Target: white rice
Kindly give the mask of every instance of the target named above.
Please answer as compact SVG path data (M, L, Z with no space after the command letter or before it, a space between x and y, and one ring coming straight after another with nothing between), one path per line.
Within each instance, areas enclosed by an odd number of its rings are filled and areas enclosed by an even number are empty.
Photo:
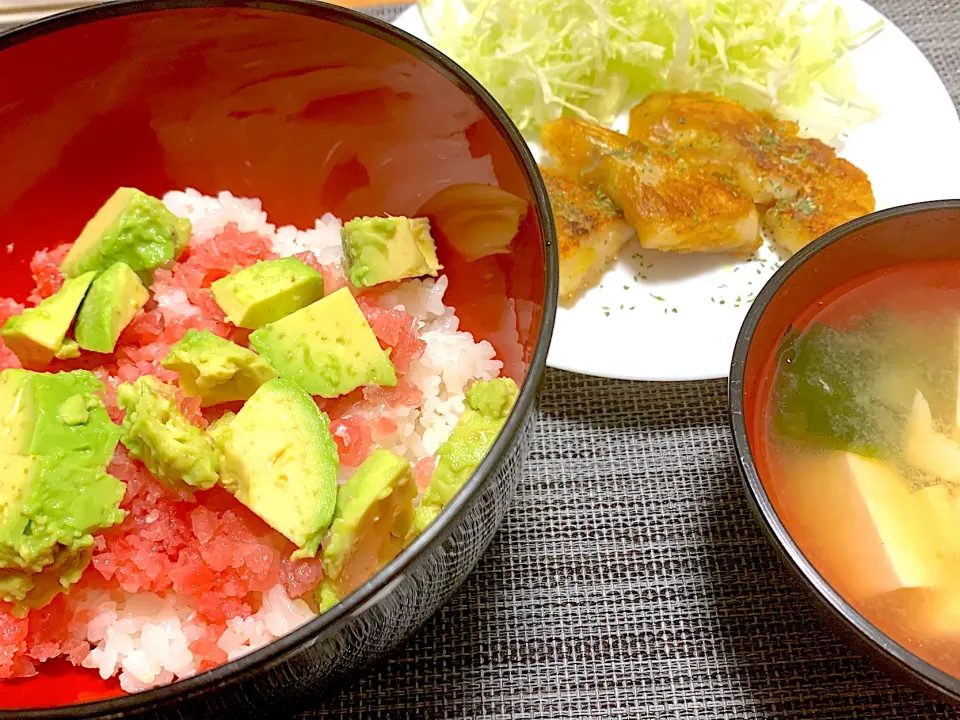
M275 234L275 226L270 224L259 200L238 198L227 192L222 192L216 197L204 196L194 189L188 189L182 192L175 191L167 193L162 200L169 210L177 216L189 219L192 225L191 244L200 244L219 232L230 223L236 223L242 232L257 232L269 237Z
M200 310L190 302L184 290L180 288L172 287L164 287L154 292L153 296L165 318L174 316L179 317L187 317L201 314Z
M317 220L313 229L299 230L293 226L283 226L279 228L270 223L259 199L238 198L227 192L221 192L216 198L202 195L194 189L168 192L162 199L169 210L176 215L190 220L192 225L191 244L200 244L222 231L230 223L235 223L242 232L256 232L272 240L275 253L285 257L308 251L314 253L322 264L339 263L342 257L341 238L341 221L330 213Z
M341 264L343 255L341 241L341 232L342 224L339 218L328 213L316 221L313 229L301 231L292 226L284 226L278 229L273 239L273 245L275 252L282 256L290 256L304 252L312 252L324 265Z
M161 597L153 593L136 593L88 591L77 598L76 610L90 610L95 613L87 623L74 629L73 638L90 642L92 649L82 663L83 667L97 670L103 679L119 674L120 685L125 692L137 692L195 675L201 660L188 649L190 644L205 634L192 602L173 593ZM231 619L217 644L233 660L290 632L315 616L304 600L291 600L281 584L264 594L262 607L251 617Z
M83 667L97 669L101 677L106 679L119 673L121 686L130 693L196 674L198 662L187 646L203 634L195 622L196 612L188 602L173 595L163 598L151 593L132 593L89 591L78 598L77 610L92 610L94 614L87 624L74 630L75 639L88 641L93 649L82 662Z
M233 660L269 643L274 639L287 634L314 617L314 613L304 601L299 599L290 599L282 586L277 585L264 595L262 607L253 615L246 618L234 618L227 622L227 629L221 636L217 644L228 656L228 660Z
M424 400L419 408L395 408L364 403L355 411L371 418L390 417L397 423L397 430L389 435L373 435L377 444L413 462L436 453L451 432L464 408L466 387L472 380L497 378L502 367L490 342L476 342L471 333L459 331L459 321L453 309L442 303L449 281L443 275L436 279L405 281L380 302L386 308L400 307L416 319L426 348L422 357L414 361L406 376L421 392ZM89 642L92 648L82 664L106 678L118 675L122 688L128 692L140 691L194 675L202 661L188 647L205 633L192 602L173 593L161 597L152 593L89 591L72 596L76 609L94 613L88 622L73 626L73 639ZM327 213L309 230L271 225L259 200L238 198L225 191L213 198L190 189L166 194L162 200L173 213L191 220L194 229L190 244L200 244L217 234L229 223L236 223L241 231L259 233L271 239L276 252L284 257L310 251L325 265L342 263L341 220ZM216 643L231 661L284 635L312 618L313 612L304 600L290 600L281 584L263 595L260 607L248 618L232 618ZM182 290L172 289L154 297L165 315L191 315L198 312ZM353 472L348 468L341 468L341 482Z

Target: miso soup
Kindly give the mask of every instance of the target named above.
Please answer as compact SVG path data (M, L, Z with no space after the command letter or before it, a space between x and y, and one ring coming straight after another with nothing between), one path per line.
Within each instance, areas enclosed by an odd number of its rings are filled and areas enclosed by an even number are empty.
M919 656L947 672L960 677L960 261L910 264L866 276L834 292L803 313L784 337L770 362L761 436L757 452L758 468L771 500L795 542L827 581L875 625Z

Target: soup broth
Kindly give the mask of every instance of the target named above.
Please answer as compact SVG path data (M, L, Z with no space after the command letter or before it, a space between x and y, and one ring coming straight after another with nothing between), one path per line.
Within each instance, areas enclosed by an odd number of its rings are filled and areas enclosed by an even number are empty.
M759 470L769 496L793 539L825 579L871 622L913 652L948 673L960 677L960 261L910 264L866 276L831 293L799 316L769 362L767 377L772 379L763 399L762 425L755 441Z

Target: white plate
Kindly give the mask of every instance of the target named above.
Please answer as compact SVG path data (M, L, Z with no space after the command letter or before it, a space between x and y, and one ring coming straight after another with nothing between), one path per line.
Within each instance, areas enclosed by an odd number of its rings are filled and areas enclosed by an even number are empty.
M727 256L678 255L642 250L634 239L624 248L619 263L605 275L601 285L587 292L575 307L559 309L547 365L583 374L634 380L696 380L727 377L736 336L754 295L779 266L779 256L765 243L756 261L734 262ZM851 132L841 154L869 174L879 209L928 200L960 197L960 120L951 98L933 67L903 32L886 19L883 33L852 53L859 87L883 108L880 118ZM839 0L854 29L867 27L882 16L861 0ZM430 40L416 6L407 9L393 24L426 42Z

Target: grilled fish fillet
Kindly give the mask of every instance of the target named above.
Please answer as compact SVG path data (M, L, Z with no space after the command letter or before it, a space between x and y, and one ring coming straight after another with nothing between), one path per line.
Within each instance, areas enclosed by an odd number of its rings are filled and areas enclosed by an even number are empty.
M675 252L727 252L747 254L760 245L759 218L753 199L727 178L655 146L635 141L621 134L594 124L571 118L563 118L544 125L541 138L544 148L555 160L560 171L571 179L601 190L621 208L627 221L635 230L643 248Z
M628 135L632 139L678 157L737 187L763 208L763 222L776 243L792 253L831 229L874 210L875 202L870 182L865 173L850 162L838 157L832 148L818 140L799 137L799 128L796 123L778 120L768 112L753 112L736 102L707 93L665 93L653 93L631 111Z
M607 268L613 265L623 245L633 234L633 230L625 221L622 214L606 195L573 181L553 168L540 168L549 195L558 234L560 262L560 282L559 295L561 304L569 304L584 291L596 283Z

